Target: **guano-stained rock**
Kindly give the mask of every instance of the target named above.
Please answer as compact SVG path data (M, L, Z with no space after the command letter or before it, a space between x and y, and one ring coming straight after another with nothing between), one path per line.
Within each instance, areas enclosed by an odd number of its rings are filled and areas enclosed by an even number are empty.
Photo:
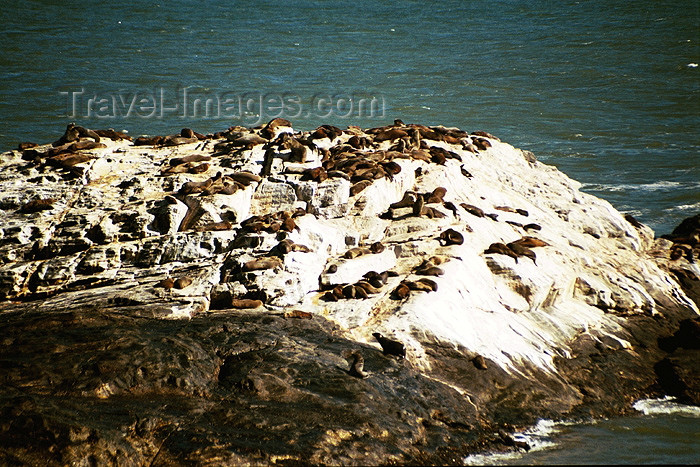
M70 127L63 138L76 156L47 144L0 154L0 331L1 335L0 460L5 463L127 463L141 464L310 462L327 464L458 463L461 455L481 450L518 448L497 433L542 419L623 414L637 397L669 394L699 405L697 337L700 295L700 221L691 219L665 238L656 239L650 228L616 211L609 203L580 191L580 183L487 133L401 123L368 130L323 126L312 132L296 132L282 120L254 129L233 126L208 145L193 131L135 142L84 128ZM401 343L403 360L382 354L375 332ZM351 375L345 355L362 355L362 371Z

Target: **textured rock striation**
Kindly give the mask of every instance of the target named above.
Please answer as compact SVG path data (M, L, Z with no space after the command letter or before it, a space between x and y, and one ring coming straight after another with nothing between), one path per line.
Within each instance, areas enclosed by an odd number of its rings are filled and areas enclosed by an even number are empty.
M136 139L112 130L95 131L73 125L52 145L25 144L0 156L0 310L1 323L0 459L6 462L181 464L186 463L299 463L349 464L458 462L464 453L497 448L524 449L505 433L541 418L574 418L625 413L639 397L670 394L687 403L700 404L698 373L700 279L700 217L691 218L670 235L656 240L650 228L616 211L608 202L579 191L579 183L488 133L433 126L396 124L374 129L320 127L312 132L295 132L288 121L277 119L260 128L235 127L206 137L186 128L178 135Z

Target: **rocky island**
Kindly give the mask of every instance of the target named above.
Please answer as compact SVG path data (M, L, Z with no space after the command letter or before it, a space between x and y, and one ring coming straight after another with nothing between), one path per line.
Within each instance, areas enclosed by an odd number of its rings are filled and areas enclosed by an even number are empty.
M313 131L295 132L287 120L276 119L258 128L235 127L206 136L186 128L175 135L133 138L115 130L93 130L71 124L54 144L25 144L0 156L0 381L0 461L5 464L95 465L268 464L459 464L465 454L487 450L529 449L510 435L540 418L576 419L623 414L638 398L671 395L684 403L700 404L700 267L700 216L688 219L664 239L605 201L580 191L580 183L487 132L401 123L370 129L324 125Z

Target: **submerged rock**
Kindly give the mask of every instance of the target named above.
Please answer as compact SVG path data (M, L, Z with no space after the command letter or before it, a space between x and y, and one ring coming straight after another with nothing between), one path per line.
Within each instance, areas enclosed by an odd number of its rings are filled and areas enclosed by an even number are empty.
M295 133L286 120L257 129L233 128L211 140L190 130L172 138L112 139L107 133L74 127L65 136L76 156L69 165L51 162L55 148L46 144L0 154L0 315L2 382L0 393L0 458L6 463L134 463L138 464L311 462L324 464L459 463L461 455L489 448L518 448L498 434L545 417L554 419L622 414L640 397L671 394L688 403L699 404L697 326L700 285L698 224L693 217L666 238L655 239L650 228L616 211L609 203L579 191L579 183L487 133L400 123L376 129L321 127L313 133ZM386 354L373 335L385 335L401 345L399 359ZM363 359L360 370L347 370L350 353Z

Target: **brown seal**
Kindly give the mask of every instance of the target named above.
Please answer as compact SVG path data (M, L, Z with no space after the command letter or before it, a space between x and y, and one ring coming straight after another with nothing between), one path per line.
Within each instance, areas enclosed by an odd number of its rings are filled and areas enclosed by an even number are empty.
M348 355L347 358L352 358L352 362L348 371L349 375L359 378L366 378L368 375L364 371L364 359L359 350L355 350Z
M381 253L385 250L385 246L380 242L376 242L371 245L370 246L370 250L373 254L377 254Z
M507 245L513 244L517 244L529 248L549 246L551 245L546 242L537 238L529 236L525 236L520 239L510 243Z
M247 186L254 182L259 182L263 179L260 176L247 171L242 171L226 175L245 186Z
M256 299L231 299L231 308L244 309L250 309L257 308L263 305L263 301Z
M492 139L498 141L500 141L500 139L493 135L485 131L478 130L480 131L475 131L471 133L471 134L475 136L479 136Z
M168 277L158 282L155 286L155 287L168 289L172 289L174 286L175 282L173 278Z
M485 215L484 211L476 206L465 203L460 203L460 206L466 210L469 213L477 217L484 217Z
M271 120L263 127L260 133L264 138L271 139L275 137L275 130L280 127L293 127L290 121L283 118L278 117Z
M198 193L204 192L207 189L215 182L211 179L207 180L202 182L197 182L193 181L189 182L185 182L178 191L178 194L183 195Z
M191 278L187 276L183 276L174 281L174 288L179 289L183 289L190 285L193 282Z
M484 138L474 138L473 140L473 144L480 150L485 150L492 146L489 140L488 140Z
M49 210L53 208L53 205L57 200L52 198L48 198L46 199L39 199L31 201L25 204L20 207L19 212L25 214L38 212L44 210Z
M94 130L98 136L107 138L113 141L119 141L123 140L132 141L132 137L123 132L119 132L112 129L108 129L104 130Z
M431 289L426 291L433 291L433 292L438 290L438 286L436 282L430 279L425 278L421 278L414 282L420 284L424 284Z
M444 270L436 266L428 266L430 267L421 268L416 270L415 272L417 275L436 276L440 276L444 275Z
M391 355L396 356L400 358L405 358L406 352L404 345L400 342L396 340L390 339L383 336L379 332L372 333L372 334L380 344L382 348L384 355Z
M279 257L274 256L268 257L259 258L246 262L243 266L243 271L248 271L263 270L277 268L282 266L283 262Z
M313 315L312 313L300 310L293 310L285 312L283 316L286 318L309 319L313 319Z
M470 360L477 369L481 370L485 370L488 368L485 360L483 356L479 355L476 355L475 357Z
M390 204L389 208L395 209L412 206L416 201L416 197L417 197L415 193L410 191L406 191L403 197L400 201Z
M368 187L372 184L372 180L361 180L353 185L350 189L350 196L355 196Z
M393 140L409 136L407 132L403 130L395 128L390 128L377 133L374 137L374 142L380 142L388 140Z
M195 154L191 154L181 157L176 157L169 160L169 165L174 166L190 162L202 162L209 161L213 158L209 155Z
M635 228L640 229L643 227L643 223L642 225L636 218L629 214L625 214L624 216L625 220L634 226Z
M460 245L464 243L464 239L463 235L459 232L451 228L450 228L440 233L439 239L444 242L444 246L455 245Z
M404 299L410 296L410 289L406 283L405 282L401 282L392 293L391 298L399 300Z
M96 142L100 142L100 137L97 133L92 130L79 126L74 123L69 123L64 134L60 139L53 143L53 146L60 146L72 142L77 141L81 138L92 138Z
M512 242L505 245L518 256L525 256L529 258L536 264L536 253L531 250L525 246L516 242Z
M417 196L416 200L413 205L413 215L416 216L421 216L424 212L424 206L425 202L423 196L419 195L420 196Z
M422 280L416 281L405 281L405 283L411 291L419 291L432 292L437 290L437 285L434 281L426 282Z
M490 245L484 252L486 254L494 253L495 254L500 254L512 257L517 264L518 259L518 255L506 245L499 242L495 242Z
M352 259L366 254L370 254L371 252L372 251L368 248L362 247L355 247L348 250L344 253L343 258L348 259Z
M375 287L367 281L362 280L355 283L355 287L357 288L361 288L367 292L365 293L371 294L375 294L380 292L381 291L379 288Z
M425 201L426 204L435 203L442 203L446 194L447 189L443 187L437 187L429 194L424 195Z
M352 286L354 290L355 297L359 299L366 299L369 297L368 293L366 289L357 285L352 285Z

